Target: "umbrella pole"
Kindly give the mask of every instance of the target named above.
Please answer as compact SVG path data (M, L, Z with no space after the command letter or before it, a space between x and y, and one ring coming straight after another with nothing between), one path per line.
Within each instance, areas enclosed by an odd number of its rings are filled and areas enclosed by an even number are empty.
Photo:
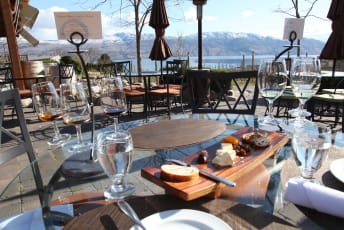
M335 77L336 61L336 59L334 59L332 70L332 77Z
M167 74L166 79L167 95L167 101L168 113L169 119L171 118L170 111L170 101L169 86L169 77ZM161 79L163 79L163 62L164 61L160 60L160 65L161 75Z

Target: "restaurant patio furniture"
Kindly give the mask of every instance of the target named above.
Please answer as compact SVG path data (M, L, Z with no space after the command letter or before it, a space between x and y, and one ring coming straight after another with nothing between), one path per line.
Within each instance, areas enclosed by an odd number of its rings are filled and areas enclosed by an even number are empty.
M257 71L223 72L202 72L202 75L197 71L188 71L187 74L188 87L190 91L191 99L191 108L193 113L226 113L249 114L254 114L258 98L258 88L256 80L257 76ZM195 79L208 79L211 92L209 97L204 93L196 94L195 91L205 90L207 89L197 89L198 85L193 84Z
M344 85L344 78L336 82L335 88L324 88L320 90L317 94L312 97L310 102L311 106L312 116L311 115L312 120L316 120L320 121L325 122L326 117L334 117L334 121L333 128L335 128L339 122L340 118L342 121L342 130L344 133L344 91L343 93ZM318 115L319 119L316 118Z
M219 217L235 229L251 226L262 228L260 220L254 217L257 213L265 220L264 227L274 229L288 228L309 227L319 227L318 221L324 222L326 226L333 226L333 223L340 224L340 219L311 210L306 213L300 212L301 208L288 203L288 209L278 210L279 173L290 154L290 146L286 145L271 158L265 160L257 171L253 171L241 185L237 179L238 193L232 193L231 188L226 188L220 197L216 199L204 197L191 201L185 201L170 194L166 194L163 189L148 181L140 176L141 169L145 167L158 167L148 160L157 156L155 151L143 151L135 149L133 164L128 179L136 185L136 195L127 199L142 218L158 211L169 210L173 208L191 208L197 210L202 210L212 207L210 213ZM55 178L52 196L52 200L56 200L55 204L65 204L70 202L73 198L68 195L72 194L81 196L74 196L74 207L75 215L82 213L84 217L93 220L89 226L93 227L98 226L101 216L94 213L105 213L112 208L116 209L116 205L109 202L104 202L103 197L99 191L103 191L108 177L102 175L86 180L76 180L72 178L57 178L59 168L68 156L62 147L42 153L39 159L40 170L44 170L45 181L52 181L48 178ZM252 127L256 127L255 117L251 115L239 115L240 119L233 119L234 123L221 118L217 121L226 123L226 131L217 137L199 144L169 150L169 154L178 158L190 159L200 149L214 150L214 146L220 142L224 136L230 135L247 125ZM34 203L35 190L30 189L30 185L25 183L24 177L29 180L28 168L21 172L14 179L22 186L22 190L18 192L16 183L11 183L10 187L5 192L1 198L1 210L6 210L6 215L13 215L19 212L13 208L18 205L27 207ZM204 120L218 120L217 114L208 113L197 114L172 115L172 119L190 118ZM132 226L119 211L113 210L109 215L116 226ZM143 119L119 124L121 129L131 129L145 125L147 121ZM66 227L83 226L85 219L76 216ZM337 132L334 136L334 143L339 146L343 145L343 141L340 137L341 132ZM138 207L150 207L151 199L157 202L154 209L143 210ZM158 122L168 117L150 117L148 122ZM265 185L266 176L258 177L258 173L269 174L270 181ZM137 198L149 202L141 206L135 203ZM16 197L21 197L21 204L15 203ZM231 118L237 118L238 114L227 114ZM107 205L102 208L88 212L92 209L103 205ZM299 222L300 218L307 219L307 223ZM329 158L329 164L336 158ZM322 178L326 183L329 178ZM326 165L324 171L329 170ZM266 192L261 193L265 187ZM279 212L285 216L280 217ZM105 131L106 128L98 131ZM225 212L220 207L225 208Z

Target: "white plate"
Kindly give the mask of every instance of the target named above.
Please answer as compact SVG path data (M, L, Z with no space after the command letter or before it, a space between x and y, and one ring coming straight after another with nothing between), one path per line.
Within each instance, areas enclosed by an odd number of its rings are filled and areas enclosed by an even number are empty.
M340 158L342 159L338 159L332 162L330 166L330 170L333 175L339 180L344 183L344 158Z
M217 229L226 230L232 230L232 228L222 220L215 216L204 212L195 210L187 209L179 209L175 210L170 210L157 213L151 215L143 219L142 221L147 230L167 230L171 229L176 230L176 229L185 230L195 230L204 229L209 230L213 229L219 230ZM134 226L130 229L132 230L141 229L138 227Z

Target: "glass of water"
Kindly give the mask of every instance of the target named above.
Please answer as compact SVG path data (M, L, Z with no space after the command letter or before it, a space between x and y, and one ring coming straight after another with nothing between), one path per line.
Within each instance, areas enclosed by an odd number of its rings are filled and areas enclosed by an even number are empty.
M327 158L328 151L331 146L332 135L329 127L321 125L315 125L311 126L305 126L296 130L292 138L292 152L297 165L301 172L301 177L302 179L317 183L321 183L316 179L314 177L314 173L321 167L323 160Z
M273 106L274 101L281 96L284 91L286 87L288 78L287 77L287 73L285 63L284 61L274 60L262 60L262 61L259 67L257 80L259 89L261 95L268 103L268 115L258 121L261 125L278 126L280 122L274 117L272 112Z
M130 133L126 131L109 131L97 135L97 156L100 163L104 171L111 180L112 181L112 185L108 187L104 193L104 196L108 199L122 199L132 194L135 190L134 185L126 182L125 177L129 171L131 165L133 150L133 144L132 137Z

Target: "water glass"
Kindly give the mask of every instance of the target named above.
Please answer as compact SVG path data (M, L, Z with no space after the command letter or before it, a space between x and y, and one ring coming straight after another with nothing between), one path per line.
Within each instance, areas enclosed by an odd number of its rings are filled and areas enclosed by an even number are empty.
M125 177L129 171L131 165L133 150L133 144L132 137L130 133L126 131L112 131L101 133L97 135L97 142L96 146L97 156L100 163L104 171L111 180L112 181L112 185L108 187L104 193L104 196L108 199L121 199L126 197L132 194L135 190L134 185L126 182Z
M274 60L263 60L260 65L258 72L258 79L257 77L259 91L263 98L267 100L268 104L268 115L258 122L262 124L262 125L277 126L279 125L279 121L272 115L273 104L276 99L281 96L284 91L287 84L287 73L285 63L284 61Z
M293 60L292 64L291 73L291 85L293 92L299 101L299 108L289 111L289 114L296 117L296 121L302 125L306 122L305 117L312 115L308 111L304 110L304 106L307 101L315 94L316 94L320 86L321 80L321 70L320 59L313 57L298 57Z
M311 126L306 126L296 129L294 134L292 138L292 152L296 163L300 170L302 179L317 183L321 183L314 178L314 174L321 166L324 159L326 159L328 151L331 146L332 135L329 127L322 125L315 125Z

